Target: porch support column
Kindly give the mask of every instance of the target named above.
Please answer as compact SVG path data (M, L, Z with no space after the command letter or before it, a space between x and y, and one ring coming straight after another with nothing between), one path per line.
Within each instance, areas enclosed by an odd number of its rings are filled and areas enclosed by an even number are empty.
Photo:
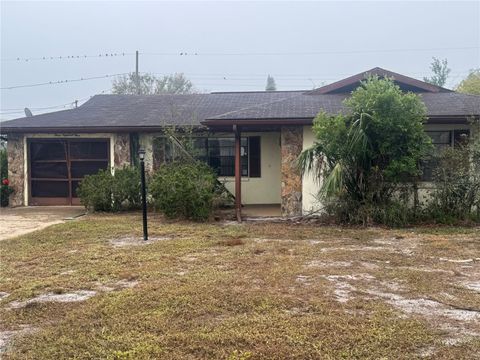
M242 222L241 213L241 205L242 207L241 200L241 134L240 127L236 125L233 125L233 129L235 136L235 203L236 217L238 222Z

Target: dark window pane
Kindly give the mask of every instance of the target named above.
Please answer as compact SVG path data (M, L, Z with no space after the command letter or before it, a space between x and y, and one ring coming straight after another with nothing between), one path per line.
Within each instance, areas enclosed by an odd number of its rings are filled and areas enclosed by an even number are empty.
M46 142L32 142L30 148L30 156L32 161L43 160L66 160L66 155L65 144L61 141L50 141Z
M108 169L108 161L71 161L71 174L72 178L81 178L87 175L95 174L101 169Z
M70 157L73 159L108 159L108 146L107 142L103 141L81 141L77 142L70 142Z
M451 135L450 131L429 131L425 132L431 137L433 145L434 144L450 144L451 140Z
M250 137L249 140L249 148L250 152L249 161L249 167L250 165L249 173L250 177L260 177L261 175L261 167L260 144L260 137Z
M70 184L66 181L32 181L32 197L69 197L69 193L68 184Z
M193 141L193 153L192 155L196 158L203 161L203 160L207 158L207 138L195 138Z
M65 162L31 162L31 174L32 178L68 178L67 163Z
M210 138L208 141L208 164L216 171L219 176L235 176L235 138ZM248 138L241 138L241 172L242 176L248 176Z
M71 184L72 188L72 197L78 197L77 193L77 189L79 185L80 181L73 180Z

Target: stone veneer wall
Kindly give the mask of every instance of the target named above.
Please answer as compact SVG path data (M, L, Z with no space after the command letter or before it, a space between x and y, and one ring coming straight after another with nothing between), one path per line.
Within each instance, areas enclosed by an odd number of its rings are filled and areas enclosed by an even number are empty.
M282 126L281 131L281 206L282 216L289 217L302 215L302 176L301 171L297 168L296 163L297 158L301 154L303 146L303 127L299 126Z
M24 179L25 175L24 160L24 136L17 134L9 134L7 144L8 166L8 177L10 184L14 191L10 196L9 201L9 206L15 207L24 205Z
M114 141L114 168L121 168L126 165L131 165L130 152L130 135L127 133L121 133L115 134Z

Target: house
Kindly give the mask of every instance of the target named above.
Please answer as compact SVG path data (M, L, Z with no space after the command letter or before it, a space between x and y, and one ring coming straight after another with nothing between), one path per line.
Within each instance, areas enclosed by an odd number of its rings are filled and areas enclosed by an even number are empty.
M336 114L344 110L342 102L369 74L391 77L402 90L418 93L428 108L428 119L424 127L437 147L452 146L461 135L472 131L468 118L480 116L480 97L462 94L380 68L370 70L310 91L221 92L206 94L176 95L97 95L78 108L11 120L1 124L1 133L8 135L9 180L15 191L11 198L11 206L32 205L72 205L80 203L75 190L83 177L104 168L117 168L134 162L139 145L147 150L146 168L151 170L175 156L163 132L166 126L191 126L195 127L194 142L200 158L208 163L217 171L219 178L237 198L236 210L240 218L241 205L275 204L286 217L308 214L321 206L317 200L318 186L311 176L302 176L294 161L302 151L313 144L312 121L319 111Z

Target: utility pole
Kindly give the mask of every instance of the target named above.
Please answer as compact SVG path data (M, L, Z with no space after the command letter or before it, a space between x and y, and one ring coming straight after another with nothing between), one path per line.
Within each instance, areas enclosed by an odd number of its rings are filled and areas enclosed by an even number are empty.
M140 90L139 73L139 52L140 51L136 50L136 63L135 78L137 94L140 95Z

